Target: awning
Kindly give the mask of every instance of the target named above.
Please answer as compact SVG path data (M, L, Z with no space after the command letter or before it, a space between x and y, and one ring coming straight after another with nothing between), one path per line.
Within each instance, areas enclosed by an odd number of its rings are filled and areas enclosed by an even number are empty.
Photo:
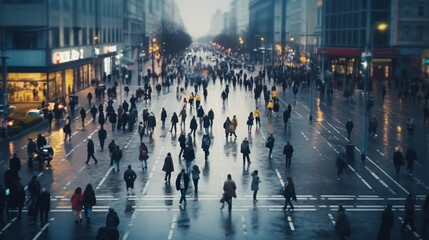
M133 60L125 57L121 57L121 63L128 66L131 65L132 65L136 62Z

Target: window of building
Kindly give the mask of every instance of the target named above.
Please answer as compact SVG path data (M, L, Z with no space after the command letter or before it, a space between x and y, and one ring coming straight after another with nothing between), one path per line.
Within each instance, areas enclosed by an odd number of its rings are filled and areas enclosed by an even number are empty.
M37 33L35 32L28 32L20 31L16 31L12 33L13 39L13 48L22 49L32 49L37 48Z
M90 28L89 31L89 41L90 45L94 44L94 32L92 28Z
M423 6L419 6L418 9L418 16L424 16L424 7Z
M417 27L416 25L416 29L415 40L418 41L423 41L424 31L424 26L420 25L418 25Z
M80 45L87 45L88 43L87 34L87 30L86 28L82 28L82 44Z
M70 46L70 28L66 27L64 27L63 32L64 42L64 46L66 47Z
M403 9L405 17L406 16L410 16L411 10L410 6L405 6Z
M53 27L51 32L52 40L52 47L55 48L59 47L60 45L60 36L59 29L58 27L54 27L54 29Z
M405 41L409 40L409 39L411 32L410 30L411 26L407 25L403 25L401 30L400 31L400 40Z
M79 35L79 28L75 28L77 27L73 28L73 41L72 45L74 46L78 46L81 45L81 41L78 40L80 40Z
M105 43L107 39L106 29L103 29L103 37L102 42Z

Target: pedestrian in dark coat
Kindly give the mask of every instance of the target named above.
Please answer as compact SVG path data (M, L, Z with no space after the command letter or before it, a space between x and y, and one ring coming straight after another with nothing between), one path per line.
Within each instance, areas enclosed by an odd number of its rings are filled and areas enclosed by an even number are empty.
M107 132L102 126L100 130L99 129L98 135L100 146L102 151L104 150L104 146L105 140L107 137Z
M118 240L119 238L119 233L117 228L120 222L119 218L117 214L114 210L113 208L109 208L109 212L106 218L106 225L105 230L107 231L107 235L109 240Z
M289 122L290 116L290 112L287 110L285 110L283 114L283 118L285 129L286 131L288 120Z
M179 135L178 141L180 145L181 151L180 149L179 156L179 161L182 155L182 152L183 154L186 147L186 138L185 133L183 130L180 136Z
M392 211L392 205L389 204L383 212L382 215L382 220L378 235L377 240L390 240L390 236L391 230L393 226L394 219L394 215Z
M115 172L115 170L120 171L119 164L122 157L122 149L121 151L118 145L116 145L116 147L113 153L112 154L111 158L113 165L113 172Z
M249 116L248 117L247 123L248 127L248 128L249 133L252 129L253 123L254 121L253 112L250 112Z
M225 122L224 121L223 127L225 130L226 137L227 139L230 132L229 129L231 128L229 127L231 122L228 116Z
M407 198L406 197L405 204L404 219L403 223L401 227L401 231L404 231L406 226L410 224L411 230L412 231L416 230L415 229L414 223L415 215L415 197L414 195L410 193Z
M243 166L245 163L246 157L247 159L248 164L252 163L251 162L249 157L250 151L249 143L247 139L248 138L244 138L244 139L241 145L241 152L243 155Z
M183 156L186 162L187 172L189 175L191 171L192 162L195 158L195 152L192 146L193 145L187 145L184 152L184 156Z
M208 111L208 116L210 120L210 126L212 127L213 126L214 114L213 110L211 108L209 112Z
M353 123L351 119L349 119L346 124L346 128L348 135L348 140L350 140L351 132L353 128Z
M129 194L129 190L131 187L131 191L133 191L134 185L135 180L137 177L136 173L132 170L131 165L128 165L128 167L126 171L124 173L124 181L126 182L126 186L127 194Z
M236 186L235 181L232 180L231 174L228 174L227 176L227 180L225 181L223 187L224 195L224 202L225 200L228 204L228 211L231 212L232 208L232 198L236 198L237 197L236 192ZM222 205L221 209L223 209L224 205Z
M166 159L165 157L164 164L162 170L163 171L165 172L165 176L164 180L169 183L170 183L171 176L171 172L175 171L174 170L173 159L172 161L171 153L168 153Z
M148 118L148 123L147 127L148 126L149 135L151 138L154 131L154 129L156 126L156 119L153 113L151 113Z
M400 168L403 164L404 166L404 158L402 152L402 148L398 146L395 148L395 152L393 156L393 161L395 168L396 175L398 175L400 170Z
M183 128L185 128L186 116L187 118L186 110L186 106L184 106L179 115L180 118L181 116L181 128L183 123Z
M205 114L202 120L203 122L203 128L205 129L205 133L208 135L209 134L210 120L208 116L206 115Z
M14 153L12 158L10 159L9 168L11 171L11 173L17 177L18 177L18 171L21 170L21 163L19 158L18 158L16 153Z
M167 113L165 109L163 108L162 107L161 116L162 125L163 129L165 126L165 122L167 117Z
M37 177L35 174L32 178L32 179L27 185L30 196L28 202L28 206L34 206L39 195L41 190L41 186L39 180L38 182Z
M338 209L338 213L335 224L334 229L335 227L335 235L341 239L339 240L344 240L346 236L347 237L351 235L350 226L349 220L348 219L345 213L345 210L342 205L339 205Z
M283 195L285 199L285 204L283 208L283 210L286 210L287 206L288 202L290 206L290 209L294 209L291 199L295 201L297 201L294 185L293 181L291 177L288 177L284 187L283 190Z
M342 153L339 153L336 160L337 172L337 180L340 180L342 173L344 169L347 165L346 157L344 152L340 152Z
M95 120L97 111L98 111L96 107L95 106L94 104L90 109L90 112L92 116L93 120L94 122Z
M193 134L195 139L196 130L198 126L195 116L194 115L190 123L190 130L191 128L190 134L194 133Z
M94 144L92 140L93 139L88 139L87 148L87 157L86 164L88 164L91 157L94 159L96 165L98 162L96 158L95 159L94 153L95 149L94 148Z
M407 150L405 156L405 158L407 162L407 166L406 168L409 173L412 173L413 171L413 164L414 162L417 158L417 154L415 150L414 150L412 146L410 146Z
M205 154L205 159L207 159L210 153L209 150L211 143L210 136L208 135L204 135L202 140L202 144L201 146Z
M50 203L51 199L50 198L50 194L45 187L43 187L37 199L36 204L37 207L39 211L40 217L41 226L44 226L48 221L48 216L50 209Z
M192 178L194 185L194 192L197 193L198 191L198 184L200 177L200 171L198 165L193 165L191 173L192 173Z
M272 156L272 150L274 146L275 140L274 136L273 135L272 133L267 139L266 142L266 146L269 150L269 157L271 160Z
M95 193L91 184L88 183L84 191L84 196L83 200L84 212L86 219L86 220L88 224L90 223L90 219L92 216L92 209L96 204L96 198Z
M253 196L253 200L255 204L258 200L256 199L257 193L259 189L259 184L261 181L258 175L258 170L254 170L252 173L252 180L251 187L251 191L254 191Z
M180 207L183 201L184 201L186 205L186 192L188 188L189 180L189 175L185 173L185 169L182 169L176 179L176 190L181 192L181 197L179 203Z
M172 117L171 118L171 125L172 123L170 131L171 133L173 129L173 126L176 134L177 130L177 126L176 126L178 122L178 117L176 113L174 112Z
M22 209L24 205L26 196L24 188L21 183L20 180L20 178L18 178L16 183L14 187L10 190L11 200L14 206L18 207L18 220L22 219L21 218L22 213ZM9 201L8 204L9 206Z
M197 116L199 119L200 126L202 123L202 118L203 118L205 113L202 107L203 106L199 106L199 108L197 110Z
M288 140L287 143L284 147L283 154L284 156L285 154L286 160L286 167L290 167L291 162L291 158L294 150L292 145L291 145Z
M84 126L84 124L86 116L86 112L84 108L82 107L80 111L80 114L82 122L82 129Z

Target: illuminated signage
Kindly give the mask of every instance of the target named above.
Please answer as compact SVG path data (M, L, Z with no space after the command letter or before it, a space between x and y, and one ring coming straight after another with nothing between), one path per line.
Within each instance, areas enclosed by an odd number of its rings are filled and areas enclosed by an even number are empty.
M118 52L117 51L117 45L111 45L109 46L105 46L104 49L104 53Z
M100 48L99 47L95 47L94 49L94 53L95 55L99 55L100 53Z
M53 63L55 64L59 64L74 61L85 58L84 57L84 49L80 48L82 49L73 49L64 51L54 52L53 55Z
M425 58L425 65L429 65L429 58Z

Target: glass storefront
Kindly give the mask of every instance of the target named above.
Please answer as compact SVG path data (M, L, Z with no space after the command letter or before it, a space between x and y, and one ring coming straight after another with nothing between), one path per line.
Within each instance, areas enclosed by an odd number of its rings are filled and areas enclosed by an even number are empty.
M46 98L47 90L47 73L8 73L8 94L10 102L40 102ZM54 76L49 75L50 81L54 81Z

